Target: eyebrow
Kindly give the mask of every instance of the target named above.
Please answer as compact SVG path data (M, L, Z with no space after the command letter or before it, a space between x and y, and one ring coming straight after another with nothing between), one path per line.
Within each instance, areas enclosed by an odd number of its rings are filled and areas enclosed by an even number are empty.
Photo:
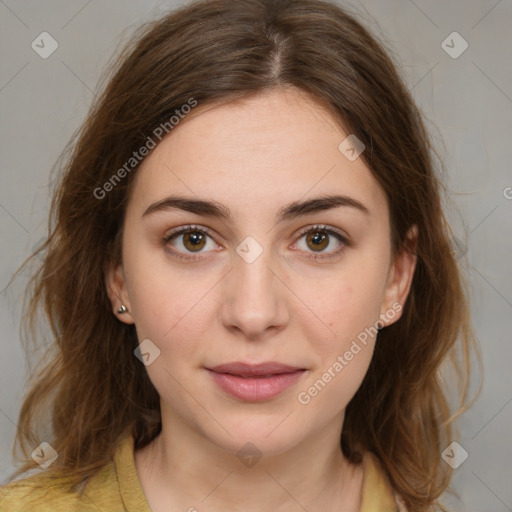
M280 222L297 218L311 214L340 207L350 207L366 215L370 215L370 210L359 201L346 195L330 195L315 198L304 201L295 201L286 205L280 209L276 216L276 222ZM173 195L156 202L150 205L144 212L142 217L145 217L156 212L173 210L177 209L197 214L202 216L213 217L228 221L232 220L232 215L227 207L215 201L205 200Z

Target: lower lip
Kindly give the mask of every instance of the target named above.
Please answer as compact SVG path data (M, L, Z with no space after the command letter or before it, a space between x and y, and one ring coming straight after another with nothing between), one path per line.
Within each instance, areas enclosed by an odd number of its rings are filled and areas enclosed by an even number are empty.
M298 370L294 372L279 374L268 377L242 377L208 370L216 383L221 389L230 395L245 401L259 402L268 400L278 395L290 387L298 381L306 370Z

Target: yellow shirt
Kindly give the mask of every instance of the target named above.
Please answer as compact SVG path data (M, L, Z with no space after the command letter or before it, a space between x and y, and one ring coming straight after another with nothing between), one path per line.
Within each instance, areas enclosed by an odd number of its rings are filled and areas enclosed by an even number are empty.
M48 490L37 483L44 472L13 481L6 485L0 487L0 512L151 512L137 475L134 460L134 443L132 435L127 435L122 440L115 453L113 462L105 467L88 482L81 496L76 493L69 493L62 490L52 490L43 495ZM364 474L361 512L399 512L390 484L377 459L372 453L368 452L363 456L363 468ZM35 489L28 497L28 490Z

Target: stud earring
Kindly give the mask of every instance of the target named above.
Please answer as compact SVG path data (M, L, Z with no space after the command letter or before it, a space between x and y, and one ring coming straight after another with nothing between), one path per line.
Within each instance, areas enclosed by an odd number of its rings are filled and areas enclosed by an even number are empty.
M124 304L123 304L118 308L117 313L119 314L123 314L127 312L128 310Z

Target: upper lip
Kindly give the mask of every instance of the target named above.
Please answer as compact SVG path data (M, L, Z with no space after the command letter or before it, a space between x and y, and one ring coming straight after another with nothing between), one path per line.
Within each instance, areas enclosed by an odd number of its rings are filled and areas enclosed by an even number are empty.
M253 376L272 375L295 372L304 368L302 368L271 361L258 364L249 364L241 362L235 362L223 364L207 368L212 371L219 373L224 373L242 376Z

